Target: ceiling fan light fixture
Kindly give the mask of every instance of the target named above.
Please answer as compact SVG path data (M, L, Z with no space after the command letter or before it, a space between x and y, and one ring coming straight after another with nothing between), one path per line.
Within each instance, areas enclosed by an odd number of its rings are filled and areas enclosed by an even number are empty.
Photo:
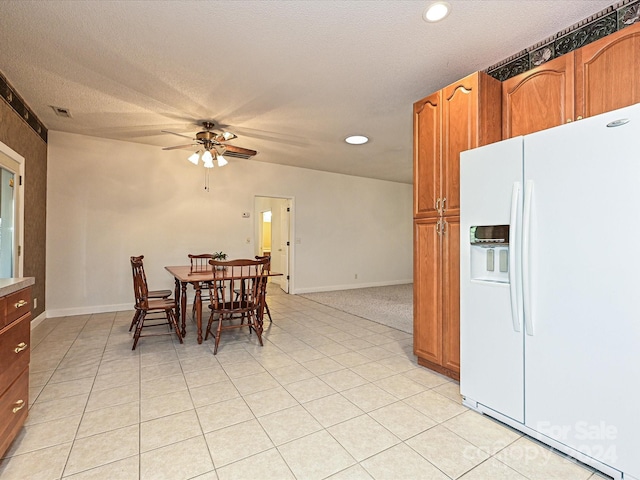
M188 157L188 161L194 164L194 165L198 165L200 157L199 154L201 152L197 151Z
M217 156L218 166L220 167L224 166L228 164L228 162L222 155L218 154Z
M213 157L210 151L208 150L203 153L202 157L203 163L205 168L213 168L214 166L213 161Z
M226 141L231 140L236 138L238 137L234 134L226 131L222 133L223 139Z
M446 2L442 1L438 1L431 4L426 8L423 14L423 19L430 23L437 22L445 18L450 12L450 5Z

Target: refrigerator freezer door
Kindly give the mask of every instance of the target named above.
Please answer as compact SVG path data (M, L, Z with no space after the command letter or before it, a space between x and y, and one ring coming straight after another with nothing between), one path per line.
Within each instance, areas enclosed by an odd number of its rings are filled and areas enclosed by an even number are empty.
M512 318L512 299L514 310L521 316L522 302L519 285L511 282L519 276L518 260L522 201L522 160L523 140L522 136L461 153L461 170L461 253L460 277L461 285L461 391L462 395L520 422L524 422L523 391L523 334L519 318ZM476 253L484 253L481 246L471 246L471 227L509 224L509 249L506 262L510 283L476 279L478 275L472 275L471 260L471 249L479 249ZM484 249L488 252L493 249L489 245ZM486 269L487 262L479 262ZM497 272L500 264L495 262ZM493 275L485 275L488 280Z
M637 403L640 393L640 255L638 251L640 231L640 104L527 136L524 141L524 182L532 182L530 265L531 321L535 328L532 336L525 334L525 424L537 431L634 477L640 477L640 420ZM606 126L621 118L630 120L619 126Z

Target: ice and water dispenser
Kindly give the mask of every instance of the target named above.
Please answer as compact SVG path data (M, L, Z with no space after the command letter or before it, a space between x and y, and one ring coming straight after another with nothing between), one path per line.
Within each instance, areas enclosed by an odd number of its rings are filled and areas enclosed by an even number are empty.
M470 228L471 260L471 279L476 280L503 283L509 283L509 225L492 225L490 226L473 226Z

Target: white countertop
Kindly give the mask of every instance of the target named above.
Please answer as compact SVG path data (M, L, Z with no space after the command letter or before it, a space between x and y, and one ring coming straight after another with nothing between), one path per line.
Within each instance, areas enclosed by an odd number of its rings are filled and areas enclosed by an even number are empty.
M0 278L0 297L5 296L22 289L35 283L35 277L22 277L20 278Z

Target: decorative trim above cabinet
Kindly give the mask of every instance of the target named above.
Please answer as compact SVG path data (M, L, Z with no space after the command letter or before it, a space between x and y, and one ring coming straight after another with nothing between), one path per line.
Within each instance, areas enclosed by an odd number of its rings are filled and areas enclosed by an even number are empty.
M555 58L577 49L640 21L640 0L624 0L562 31L488 68L485 72L498 80L503 81L534 68Z
M8 82L2 73L0 73L0 97L5 100L8 105L39 135L46 144L47 142L48 129L44 125L27 105L25 101L17 94L15 90Z

